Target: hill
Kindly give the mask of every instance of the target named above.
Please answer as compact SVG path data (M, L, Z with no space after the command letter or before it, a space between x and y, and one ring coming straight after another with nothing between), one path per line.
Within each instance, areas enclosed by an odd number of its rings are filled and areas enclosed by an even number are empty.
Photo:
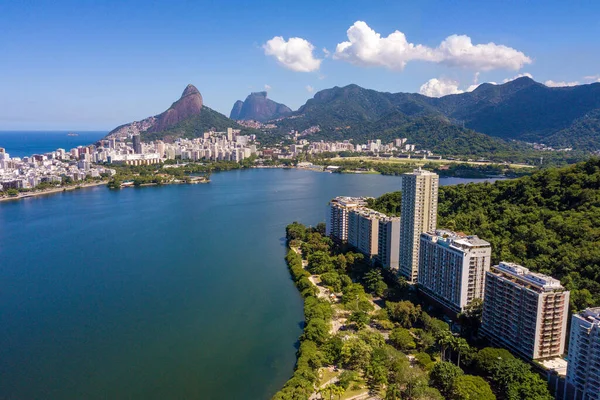
M140 134L143 140L150 140L163 139L169 141L180 137L191 138L199 137L205 132L210 130L223 131L230 127L240 129L246 133L256 133L256 131L242 127L236 122L204 105L203 99L197 88L190 84L186 86L181 97L162 113L148 118L119 126L109 133L106 137L126 137L132 134Z
M234 120L253 120L263 122L289 115L293 112L291 109L283 104L279 103L267 98L267 91L251 93L243 102L239 100L235 103L230 114L230 118Z
M590 306L600 306L600 159L592 159L586 162L563 168L550 168L522 178L493 182L439 187L438 226L477 235L492 243L492 262L507 261L517 262L532 269L558 278L571 292L571 303L574 311ZM385 212L397 212L402 197L399 192L385 194L371 205L375 208Z
M600 149L600 83L570 87L551 88L524 77L499 85L483 84L471 92L437 98L431 98L419 94L379 92L351 85L323 90L319 92L289 118L278 122L284 132L293 129L300 131L319 125L321 138L342 138L339 131L344 130L344 139L361 139L368 124L375 124L393 128L401 113L403 123L418 121L428 126L427 120L434 116L438 121L446 121L446 127L461 131L475 131L504 140L535 141L558 147L572 147L584 150ZM412 130L416 136L427 136L427 131L419 132ZM489 144L497 147L501 142L494 141ZM381 133L373 130L375 136ZM403 130L396 126L398 133Z

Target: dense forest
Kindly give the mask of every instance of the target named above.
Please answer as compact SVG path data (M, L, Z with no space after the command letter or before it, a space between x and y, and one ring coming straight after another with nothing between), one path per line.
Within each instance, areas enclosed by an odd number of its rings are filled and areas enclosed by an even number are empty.
M573 311L592 306L600 306L600 159L595 158L583 163L561 168L549 168L521 178L494 182L440 187L439 191L438 226L477 235L491 243L493 251L493 262L510 261L519 263L533 270L559 278L565 287L571 290L571 306ZM401 197L399 192L385 195L371 203L372 207L382 211L399 212Z
M330 399L345 399L368 395L388 400L410 399L415 400L551 400L546 382L526 364L502 349L472 346L465 338L472 337L467 329L462 332L463 336L453 333L447 323L426 312L415 293L392 273L373 265L358 254L324 236L324 223L310 229L296 222L287 226L286 236L290 249L286 258L293 279L304 299L305 324L298 352L298 359L294 374L280 391L274 395L273 400ZM466 326L478 318L475 306L462 316Z

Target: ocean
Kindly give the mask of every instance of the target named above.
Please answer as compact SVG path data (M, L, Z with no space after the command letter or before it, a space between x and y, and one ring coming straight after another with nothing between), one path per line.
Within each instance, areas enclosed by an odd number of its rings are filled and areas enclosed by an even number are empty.
M79 131L0 131L0 147L4 148L11 157L19 157L30 156L34 154L42 154L53 151L59 148L63 148L67 151L78 146L92 144L105 136L109 132L101 131L87 131L83 132ZM67 136L70 132L79 134L79 136Z

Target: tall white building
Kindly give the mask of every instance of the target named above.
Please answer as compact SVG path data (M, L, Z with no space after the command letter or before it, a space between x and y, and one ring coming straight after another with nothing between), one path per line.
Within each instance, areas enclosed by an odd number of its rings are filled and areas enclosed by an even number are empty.
M490 243L475 236L460 235L450 231L439 230L421 234L420 241L418 284L421 291L438 303L455 312L460 312L475 299L483 299L484 289L485 273L490 270L491 256L491 247Z
M437 210L439 179L437 174L419 168L411 173L402 175L402 201L401 212L399 262L399 272L410 282L416 283L418 274L418 262L421 232L435 231L437 222Z
M348 217L350 211L359 207L366 205L366 201L364 198L354 197L346 197L340 196L331 200L328 206L326 225L326 234L334 239L345 243L348 239Z
M399 251L400 229L400 217L387 217L379 219L378 248L378 259L384 268L388 268L397 270L399 266Z
M481 331L495 343L503 345L529 359L545 359L560 356L564 353L570 292L566 290L557 279L542 274L531 272L526 268L514 263L501 262L498 266L492 266L486 274L484 300Z
M567 387L568 395L564 398L571 398L575 400L600 400L600 308L590 308L572 316L571 323L571 329L568 354Z
M357 207L348 212L348 243L367 256L372 257L378 255L378 249L379 221L381 217L385 217L385 215L365 207Z

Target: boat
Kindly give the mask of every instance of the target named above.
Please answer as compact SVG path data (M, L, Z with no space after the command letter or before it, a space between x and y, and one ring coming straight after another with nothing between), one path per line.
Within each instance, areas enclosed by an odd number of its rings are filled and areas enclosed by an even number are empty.
M76 133L71 133L73 132L69 133L68 132L67 136L73 136L75 137L80 135Z

